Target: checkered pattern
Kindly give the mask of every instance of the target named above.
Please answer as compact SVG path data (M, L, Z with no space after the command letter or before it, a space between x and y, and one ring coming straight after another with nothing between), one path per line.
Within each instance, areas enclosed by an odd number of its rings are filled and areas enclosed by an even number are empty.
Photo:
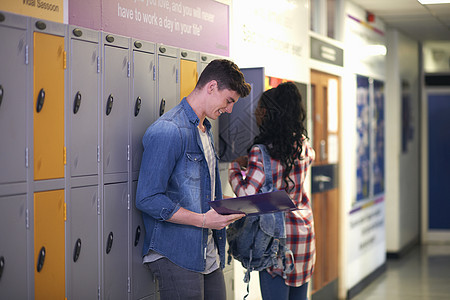
M294 252L295 266L293 273L287 274L285 281L286 285L298 287L310 280L314 268L315 258L315 244L314 223L310 201L303 187L304 180L308 169L315 157L315 152L305 140L304 142L302 160L297 160L290 173L290 177L294 182L294 188L289 193L291 198L300 210L289 212L286 213L286 223L287 247ZM238 196L242 196L254 194L259 191L264 183L265 179L262 154L259 148L256 146L250 150L248 161L248 166L245 178L242 174L238 163L234 162L230 163L229 170L229 180L234 192ZM282 179L283 167L279 161L271 159L271 163L274 186L277 190L285 189L286 185ZM281 275L281 270L270 268L269 272L272 276ZM291 182L288 191L292 186Z

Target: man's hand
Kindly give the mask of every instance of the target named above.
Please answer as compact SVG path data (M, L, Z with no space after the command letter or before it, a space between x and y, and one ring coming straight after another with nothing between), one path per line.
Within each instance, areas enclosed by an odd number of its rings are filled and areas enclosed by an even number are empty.
M245 217L245 214L238 214L222 215L217 213L214 209L210 209L207 213L204 214L205 221L203 227L206 228L215 229L219 229L217 230L224 228L235 221L242 218L243 217Z

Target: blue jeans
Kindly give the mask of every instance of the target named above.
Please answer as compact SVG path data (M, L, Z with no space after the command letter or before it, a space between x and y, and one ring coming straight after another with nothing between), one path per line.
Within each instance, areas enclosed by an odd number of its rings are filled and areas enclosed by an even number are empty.
M292 287L285 284L285 280L280 276L276 276L273 278L268 272L264 270L259 272L260 286L262 297L265 300L307 300L308 282L299 287Z
M204 275L204 274L187 270L176 265L166 258L162 258L148 264L151 271L158 281L159 285L160 299L163 300L179 300L183 299L200 300L226 300L226 290L224 278L221 268L209 274Z

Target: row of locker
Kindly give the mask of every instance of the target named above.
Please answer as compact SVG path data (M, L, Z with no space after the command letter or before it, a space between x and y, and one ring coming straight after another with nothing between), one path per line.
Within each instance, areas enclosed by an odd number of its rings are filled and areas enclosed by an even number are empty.
M0 299L158 299L157 286L149 272L140 262L144 232L141 215L133 205L142 152L141 140L146 128L162 114L173 107L194 88L198 75L214 56L79 27L35 19L0 11L0 197Z

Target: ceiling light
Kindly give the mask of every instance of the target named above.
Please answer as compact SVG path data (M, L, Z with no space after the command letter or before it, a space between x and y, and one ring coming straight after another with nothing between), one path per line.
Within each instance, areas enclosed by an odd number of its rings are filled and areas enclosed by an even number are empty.
M418 2L421 2L419 3L427 5L430 4L450 4L450 0L418 0Z

